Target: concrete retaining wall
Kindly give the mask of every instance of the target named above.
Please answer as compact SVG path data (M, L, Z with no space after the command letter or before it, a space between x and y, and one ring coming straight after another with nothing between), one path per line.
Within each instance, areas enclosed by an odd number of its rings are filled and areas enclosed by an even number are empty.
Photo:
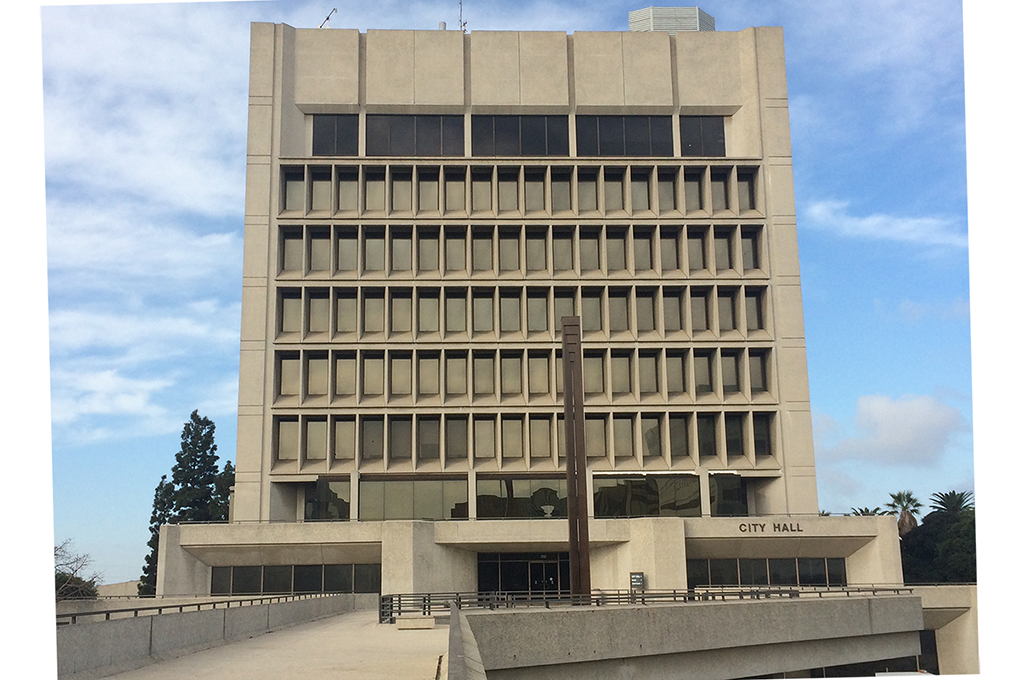
M57 632L58 677L85 680L104 677L158 661L320 618L374 606L376 601L349 594L342 594L286 602L111 620L58 626Z
M707 680L796 671L822 666L864 662L918 654L920 650L918 632L923 627L920 597L891 597L824 598L815 600L755 600L642 607L584 607L547 610L537 609L468 612L460 618L462 635L471 630L488 680L608 680L623 677L640 677L646 680ZM451 674L455 653L451 647Z

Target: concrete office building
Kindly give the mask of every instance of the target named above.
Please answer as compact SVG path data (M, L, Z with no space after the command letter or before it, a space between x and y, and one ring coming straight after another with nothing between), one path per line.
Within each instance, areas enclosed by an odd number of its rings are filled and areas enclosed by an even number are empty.
M361 592L568 591L560 318L577 314L582 320L592 588L627 589L635 572L651 590L747 584L830 586L902 583L896 521L887 517L818 517L800 284L782 29L753 27L740 31L561 32L322 30L254 23L252 31L236 485L228 524L163 526L157 592L161 595L350 590Z

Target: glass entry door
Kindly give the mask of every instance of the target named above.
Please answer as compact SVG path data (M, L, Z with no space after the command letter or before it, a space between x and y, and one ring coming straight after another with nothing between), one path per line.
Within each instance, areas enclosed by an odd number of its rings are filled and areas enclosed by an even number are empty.
M556 593L560 591L559 582L559 562L546 560L544 561L533 561L529 562L529 591L532 595L541 594Z

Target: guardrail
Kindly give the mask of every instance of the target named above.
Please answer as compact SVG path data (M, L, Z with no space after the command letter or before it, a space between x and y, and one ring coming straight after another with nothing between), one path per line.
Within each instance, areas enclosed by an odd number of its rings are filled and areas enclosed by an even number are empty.
M129 614L133 617L138 617L140 613L149 612L158 615L166 613L182 613L188 611L200 611L219 608L228 609L232 607L253 606L264 604L278 603L308 599L335 596L337 593L313 593L298 595L280 595L270 596L266 595L248 598L237 598L210 600L195 602L177 602L173 604L154 605L113 609L106 609L97 611L56 614L56 622L58 626L78 623L78 619L89 620L95 620L100 617L107 621L111 620L111 615ZM126 616L120 618L130 618Z
M431 616L437 612L450 613L452 605L459 609L505 609L521 607L588 606L639 605L755 599L813 597L897 595L912 594L912 586L873 586L872 587L802 588L769 587L759 588L700 588L677 590L603 590L587 595L571 595L566 593L490 592L413 593L381 595L379 602L379 623L394 623L397 617L405 614Z

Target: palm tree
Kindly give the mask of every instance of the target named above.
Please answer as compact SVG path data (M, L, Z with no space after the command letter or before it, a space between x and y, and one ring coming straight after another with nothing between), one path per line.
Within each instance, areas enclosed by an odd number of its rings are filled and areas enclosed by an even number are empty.
M889 509L891 514L898 512L898 518L897 523L899 536L903 536L910 531L916 528L918 524L915 514L921 509L922 505L910 491L901 491L894 493L890 493L891 501L885 504L885 507Z
M886 515L890 512L882 510L880 507L870 508L866 506L860 508L851 508L850 516L871 516Z
M934 493L931 498L931 506L934 512L943 512L952 515L959 515L965 512L974 510L974 499L973 492L969 491L959 492L954 490L949 492L944 493L940 492Z

